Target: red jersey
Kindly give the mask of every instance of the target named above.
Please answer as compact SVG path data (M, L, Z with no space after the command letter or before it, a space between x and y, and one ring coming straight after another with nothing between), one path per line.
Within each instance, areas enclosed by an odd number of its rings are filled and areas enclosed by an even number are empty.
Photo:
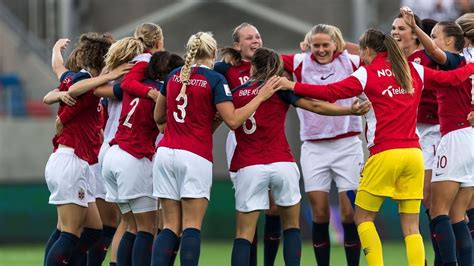
M435 86L439 110L439 117L441 137L452 131L463 128L470 127L470 124L467 119L467 114L474 110L473 105L471 105L472 95L471 88L472 90L472 84L470 79L454 86ZM464 66L466 63L462 55L446 52L448 59L446 64L439 67L442 68L456 68Z
M97 146L100 141L100 133L98 129L100 126L100 114L101 110L98 97L94 96L92 89L78 98L74 106L68 106L61 104L58 111L58 115L63 125L63 129L56 139L57 143L73 148L76 155L87 162L92 165L98 162L98 151ZM91 78L90 74L84 71L80 71L72 76L65 74L65 79L61 82L60 91L67 91L71 85L83 79Z
M361 67L349 77L336 83L324 85L315 85L296 83L294 93L309 97L333 102L336 100L360 95L369 99L372 103L373 109L365 115L367 120L366 137L371 155L390 149L420 147L416 133L416 112L421 96L423 86L432 87L443 85L457 86L467 79L474 70L474 64L451 71L437 71L415 64L409 63L410 70L413 80L414 94L411 95L397 83L387 58L387 52L377 54L370 66Z
M285 131L285 121L287 112L290 104L293 104L301 98L288 91L278 91L269 99L260 105L253 115L241 126L235 130L237 144L230 166L230 171L234 172L244 167L260 164L268 164L276 162L295 162L290 147L287 141ZM248 82L232 91L235 108L239 108L244 106L252 100L258 93L261 82Z
M179 95L182 85L180 78L181 67L176 69L170 73L161 90L161 95L166 96L167 108L167 127L164 135L159 145L168 148L185 150L196 154L212 162L212 126L214 117L217 111L215 105L225 101L232 101L232 95L226 80L222 75L204 66L196 66L191 68L191 73L187 87L185 96Z
M152 88L141 82L146 79L146 75L148 68L149 62L151 58L151 53L146 52L143 54L141 54L135 57L131 62L136 64L132 68L123 78L121 82L121 86L124 91L128 91L131 94L136 97L147 97L147 92Z
M117 144L122 149L138 159L145 157L152 160L155 150L155 141L159 131L153 117L155 103L150 97L136 97L123 88L122 108L117 131L114 138L110 142L111 146ZM159 82L149 80L145 80L142 85L156 89L160 87Z
M437 101L436 90L424 89L422 92L420 103L418 109L417 122L420 123L434 125L439 124L438 111L438 103ZM413 62L424 66L433 69L439 69L436 63L432 61L430 57L426 54L424 50L418 50L413 53L407 58L408 62Z
M218 72L224 76L228 82L230 88L233 89L244 84L249 80L250 74L251 63L247 61L242 60L239 65L235 66L224 62L216 62L214 66L214 70Z

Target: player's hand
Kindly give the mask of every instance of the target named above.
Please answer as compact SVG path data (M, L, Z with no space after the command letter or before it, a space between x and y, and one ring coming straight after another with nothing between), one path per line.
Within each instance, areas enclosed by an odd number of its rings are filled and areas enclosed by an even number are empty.
M56 133L57 135L60 134L63 128L63 125L59 117L57 116L55 125L56 127Z
M213 119L213 120L217 122L222 122L223 120L219 113L217 111Z
M53 47L53 49L58 49L62 50L66 49L70 42L70 40L66 38L62 39L60 39L57 41Z
M474 111L472 111L468 114L467 119L469 121L470 125L474 127Z
M150 87L150 89L147 93L147 96L152 99L153 99L154 102L156 102L159 95L159 91L154 88Z
M406 24L412 29L416 27L414 13L408 6L404 6L400 8L400 12Z
M167 126L167 125L166 121L165 123L159 124L157 124L157 126L161 134L164 134Z
M273 76L262 85L259 90L257 97L260 97L261 100L264 101L268 100L274 93L280 89L279 86L279 80L282 78L278 76Z
M372 106L371 102L368 100L362 102L358 99L356 98L353 102L351 106L351 111L353 115L357 115L360 116L365 114L370 111L370 110Z
M61 101L65 104L69 106L72 106L76 104L76 99L69 94L70 93L64 92L60 92L60 96L59 97Z
M285 77L281 77L279 81L279 82L278 86L283 90L294 90L294 88L295 82L288 80L289 79Z
M134 65L135 64L126 63L117 67L108 73L110 81L111 80L115 80L119 78L123 75L129 72Z

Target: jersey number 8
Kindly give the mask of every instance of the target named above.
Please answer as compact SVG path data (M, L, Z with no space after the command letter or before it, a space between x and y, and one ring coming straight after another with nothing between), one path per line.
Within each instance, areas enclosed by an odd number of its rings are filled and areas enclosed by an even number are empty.
M249 135L254 133L256 131L257 127L255 117L254 118L255 113L255 111L248 119L251 123L251 127L249 128L247 128L247 121L242 125L243 131L247 134Z

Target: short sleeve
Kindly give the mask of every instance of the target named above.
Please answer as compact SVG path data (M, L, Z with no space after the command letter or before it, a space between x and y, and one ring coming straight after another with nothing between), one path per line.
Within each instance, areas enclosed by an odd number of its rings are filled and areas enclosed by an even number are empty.
M231 67L231 65L222 61L218 61L220 62L216 62L213 69L217 72L223 75L225 75L230 67Z
M453 70L459 67L463 59L460 55L448 52L445 51L447 58L446 62L442 65L440 65L440 69L443 70Z
M83 71L76 73L73 77L73 83L76 83L82 80L84 80L92 77L91 76L89 73L85 72L81 72Z
M229 86L227 82L223 76L219 76L216 81L213 87L212 88L213 94L214 104L216 104L227 101L232 101L232 94Z
M293 93L295 92L287 90L283 91L281 90L276 92L279 97L284 101L287 103L292 105L295 106L295 104L298 100L302 98L302 97L295 94Z
M68 70L69 71L64 72L61 76L60 78L60 82L62 82L68 77L73 76L77 73L76 72Z

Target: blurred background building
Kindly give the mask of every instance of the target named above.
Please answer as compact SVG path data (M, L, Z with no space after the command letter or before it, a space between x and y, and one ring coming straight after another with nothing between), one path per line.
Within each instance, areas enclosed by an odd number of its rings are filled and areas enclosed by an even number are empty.
M135 27L140 23L150 21L158 24L163 28L167 50L183 54L185 44L190 35L198 31L212 31L221 46L232 45L231 33L234 27L245 21L254 24L259 30L266 46L283 53L299 53L299 43L312 26L321 23L331 24L340 27L347 42L357 42L359 36L369 27L379 28L388 32L402 2L410 5L421 14L446 15L447 19L456 17L474 6L474 0L300 0L218 1L130 0L0 0L0 242L44 241L56 220L55 208L47 203L49 194L44 181L44 167L51 152L51 141L56 109L42 104L42 97L50 90L56 87L58 83L50 68L51 49L57 38L70 38L73 45L81 34L88 31L111 32L116 39L132 35ZM204 232L209 228L222 228L214 225L229 224L229 230L207 230L208 234L218 237L228 237L233 235L234 205L233 192L228 177L225 161L225 139L228 129L222 126L215 135L214 147L215 161L215 179L211 203L206 218ZM295 112L291 109L287 122L287 135L298 162L300 149L299 124ZM388 202L388 216L378 220L382 227L382 237L399 237L398 220L389 219L397 214L393 203ZM312 219L308 208L303 206L302 221ZM23 232L34 221L38 230ZM397 226L396 230L391 230L389 226Z

